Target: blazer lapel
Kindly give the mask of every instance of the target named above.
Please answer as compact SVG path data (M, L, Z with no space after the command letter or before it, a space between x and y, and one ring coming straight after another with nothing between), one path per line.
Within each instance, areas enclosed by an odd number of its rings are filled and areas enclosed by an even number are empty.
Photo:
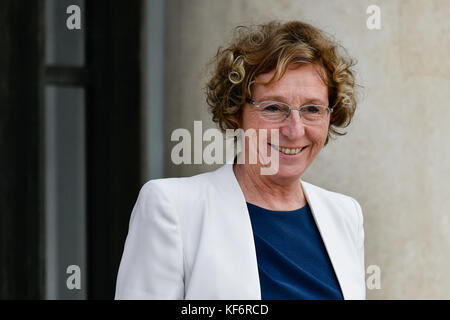
M234 174L232 162L223 166L216 171L219 176L217 180L221 182L216 184L217 190L217 197L214 205L220 219L220 231L226 230L223 237L225 246L221 248L223 255L234 256L233 261L223 261L223 267L231 271L233 275L233 279L228 279L227 283L223 283L224 293L225 299L237 299L260 300L261 296L258 266L251 223L244 195Z
M344 299L352 299L352 291L350 277L352 276L348 272L346 266L346 260L345 249L348 244L343 242L342 230L339 230L339 223L336 223L336 213L333 213L331 209L308 184L301 180L300 179L304 193L311 210L321 236L337 277Z

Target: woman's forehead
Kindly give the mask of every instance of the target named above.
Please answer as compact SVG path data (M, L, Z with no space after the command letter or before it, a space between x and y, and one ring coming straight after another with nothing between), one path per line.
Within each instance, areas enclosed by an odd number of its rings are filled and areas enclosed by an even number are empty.
M309 64L294 65L287 68L283 76L279 81L274 83L290 81L298 82L308 84L316 84L321 83L325 85L322 78L319 69L322 67L311 63L307 63ZM269 82L275 74L276 70L274 69L268 72L258 75L256 78L257 81L262 83Z
M258 76L254 88L254 94L257 94L258 96L265 95L277 96L306 95L306 99L314 98L315 99L328 99L328 89L316 68L318 68L311 64L305 64L293 69L292 68L288 69L279 81L269 84L263 84L270 81L275 73L275 69L269 72Z

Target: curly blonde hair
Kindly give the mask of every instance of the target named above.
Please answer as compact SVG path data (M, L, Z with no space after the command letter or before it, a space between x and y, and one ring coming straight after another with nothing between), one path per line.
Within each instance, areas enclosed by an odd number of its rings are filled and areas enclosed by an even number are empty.
M312 63L321 67L321 76L328 88L329 96L329 105L334 108L330 121L326 144L332 135L345 135L337 129L347 127L350 123L356 108L355 89L355 79L352 68L356 62L340 52L343 48L329 37L322 31L309 24L297 21L282 23L275 20L265 24L253 26L240 26L236 28L234 36L230 44L224 48L220 47L212 61L214 68L212 75L206 85L206 99L214 120L222 130L240 128L242 110L247 98L251 98L251 87L258 75L275 70L274 75L268 84L273 83L280 80L290 65L302 63Z

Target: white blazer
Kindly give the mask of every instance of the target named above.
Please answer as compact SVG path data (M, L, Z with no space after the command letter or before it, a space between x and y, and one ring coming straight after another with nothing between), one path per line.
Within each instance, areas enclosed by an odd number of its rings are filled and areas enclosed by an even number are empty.
M117 278L115 299L139 299L260 300L261 296L257 262L251 223L245 199L232 168L233 164L226 164L217 170L186 178L171 178L151 180L142 187L131 215L128 234ZM323 189L300 180L307 200L329 256L345 299L365 299L364 235L363 226L363 218L360 206L353 198Z

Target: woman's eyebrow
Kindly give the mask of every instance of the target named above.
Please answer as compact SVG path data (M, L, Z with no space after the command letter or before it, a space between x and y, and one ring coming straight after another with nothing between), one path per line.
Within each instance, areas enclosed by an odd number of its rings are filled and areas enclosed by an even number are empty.
M318 105L328 106L329 103L325 103L323 100L319 99L309 99L308 101L307 99L303 105L311 104Z
M276 95L270 95L268 96L264 96L259 99L259 101L278 101L286 103L289 103L285 97Z
M277 101L286 103L291 105L293 106L295 106L288 102L289 101L285 97L277 95L267 95L269 96L264 96L259 99L259 101ZM327 103L324 104L324 101L323 100L319 98L315 98L311 97L312 98L302 99L305 102L301 105L311 104L324 105L327 105L329 104Z

